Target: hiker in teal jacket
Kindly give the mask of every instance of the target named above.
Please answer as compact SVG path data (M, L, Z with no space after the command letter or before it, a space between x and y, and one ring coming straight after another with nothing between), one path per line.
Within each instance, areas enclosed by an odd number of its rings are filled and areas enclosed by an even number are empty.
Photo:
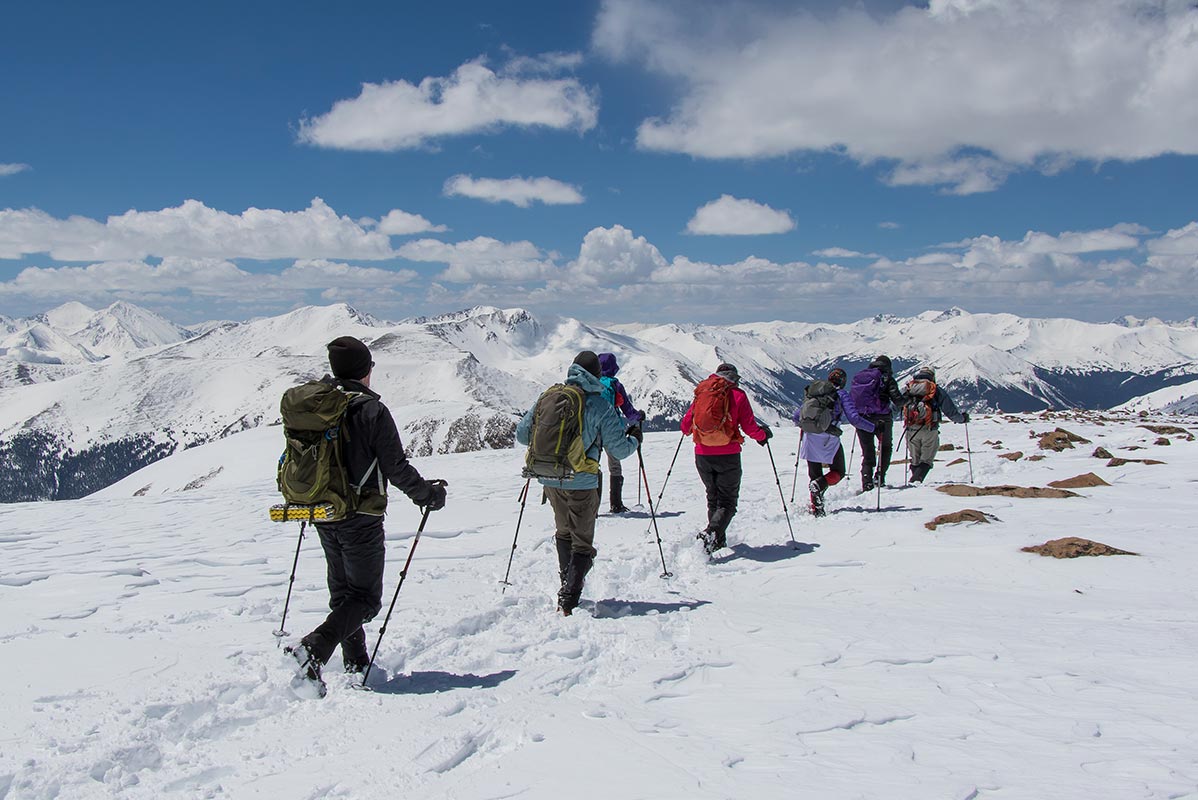
M576 472L570 479L538 478L554 511L556 532L555 539L561 583L558 608L568 616L578 604L586 574L591 568L596 551L593 545L595 522L599 504L597 462L602 448L621 460L636 452L642 437L639 424L626 428L615 407L603 398L598 355L591 351L582 351L569 368L565 383L580 387L586 394L581 433L586 456L596 461L596 472ZM528 411L517 425L516 438L520 444L529 445L535 408Z

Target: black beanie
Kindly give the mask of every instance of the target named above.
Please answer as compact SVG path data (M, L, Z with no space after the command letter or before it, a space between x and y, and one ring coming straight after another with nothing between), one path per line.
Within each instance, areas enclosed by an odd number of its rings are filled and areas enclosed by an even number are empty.
M730 363L725 362L720 364L717 368L715 374L735 384L739 384L740 377L736 366Z
M601 369L598 356L592 351L587 350L579 353L572 362L582 367L597 378L601 376Z
M892 371L892 366L891 359L885 355L879 355L870 363L870 367L881 369L883 371L888 373Z
M343 336L334 340L327 345L329 362L333 376L344 379L360 379L366 377L371 371L373 364L369 348L362 342L356 338L348 336Z

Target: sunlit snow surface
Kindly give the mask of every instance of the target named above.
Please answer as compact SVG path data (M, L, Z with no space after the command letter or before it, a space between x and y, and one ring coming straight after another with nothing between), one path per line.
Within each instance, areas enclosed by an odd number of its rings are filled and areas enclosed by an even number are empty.
M674 467L658 519L672 579L665 581L646 515L598 520L598 559L575 617L555 616L551 513L532 492L505 596L500 591L518 512L519 452L492 451L417 459L423 474L450 480L449 505L430 519L380 650L371 694L352 690L334 655L326 700L300 700L289 687L292 670L271 636L281 617L299 526L268 523L280 429L257 429L170 457L85 500L0 506L0 720L0 798L268 797L273 798L1162 798L1198 797L1198 647L1195 515L1198 444L1173 435L1167 448L1134 420L1107 424L1027 417L980 419L969 425L976 485L1035 485L1092 471L1111 483L1069 499L951 498L928 487L883 490L878 514L874 495L854 496L855 480L829 490L829 517L815 522L797 501L789 510L799 547L792 548L767 450L748 445L740 511L729 532L732 545L710 564L692 537L703 521L701 489L686 442ZM297 637L319 623L327 600L321 551L313 536L303 543L287 627ZM1060 561L1020 552L1019 547L1069 535L1085 536L1142 555ZM387 606L412 541L418 510L399 496L388 519ZM1034 463L997 458L1008 451L1038 452L1030 433L1060 426L1094 441ZM648 435L644 456L655 500L678 442L677 434ZM933 516L967 507L995 514L996 524L924 529ZM786 428L771 445L789 501L797 434ZM930 481L968 480L968 464L947 465L959 452L943 452ZM1099 444L1118 455L1167 461L1111 468L1089 454ZM946 424L942 440L964 447L964 428ZM382 619L367 626L372 648ZM625 500L638 500L630 477Z

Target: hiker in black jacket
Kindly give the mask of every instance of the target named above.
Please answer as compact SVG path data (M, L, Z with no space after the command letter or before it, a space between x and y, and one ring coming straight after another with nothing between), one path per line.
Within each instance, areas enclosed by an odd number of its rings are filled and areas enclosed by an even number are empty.
M344 420L343 454L350 483L361 488L352 513L342 520L315 524L326 559L330 610L324 622L301 640L291 651L308 680L320 681L320 670L340 644L346 672L362 672L370 661L363 624L374 618L381 609L385 555L383 517L387 506L387 483L405 493L418 506L434 510L443 509L447 495L443 485L425 480L407 458L392 415L369 385L374 364L368 347L358 339L346 336L335 339L327 345L331 375L321 379L352 394Z
M857 373L853 379L849 394L860 415L874 425L874 431L870 432L863 428L858 428L856 432L861 445L862 457L861 473L862 491L870 491L877 485L884 485L893 447L893 409L901 407L904 400L903 394L893 376L891 360L888 356L880 355L872 360L867 369Z

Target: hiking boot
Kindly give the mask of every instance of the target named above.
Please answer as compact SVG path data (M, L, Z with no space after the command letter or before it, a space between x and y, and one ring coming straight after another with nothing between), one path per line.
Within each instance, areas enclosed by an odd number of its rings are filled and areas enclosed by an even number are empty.
M572 552L570 540L555 537L554 539L559 565L559 576L562 590L566 584L568 568Z
M886 488L886 483L885 479L886 475L884 471L878 471L874 477L874 485Z
M825 517L826 513L823 494L820 492L811 491L810 496L810 504L812 515L816 517Z
M559 602L558 607L564 615L570 616L579 603L586 576L593 564L593 557L572 551L568 567L566 580L559 594Z
M323 698L327 693L327 687L323 680L321 673L322 664L312 653L307 644L301 640L298 644L285 647L284 652L292 657L298 666L298 671L296 677L293 681L293 686L305 683L315 690L317 696Z
M714 545L715 540L713 532L709 529L705 529L705 530L697 534L696 537L701 543L706 554L711 555L715 548Z
M353 674L359 674L364 672L371 661L366 646L366 637L364 629L360 628L346 638L340 645L345 672Z
M610 513L615 514L628 512L630 509L622 503L622 489L624 481L623 476L616 476L614 475L610 477Z

